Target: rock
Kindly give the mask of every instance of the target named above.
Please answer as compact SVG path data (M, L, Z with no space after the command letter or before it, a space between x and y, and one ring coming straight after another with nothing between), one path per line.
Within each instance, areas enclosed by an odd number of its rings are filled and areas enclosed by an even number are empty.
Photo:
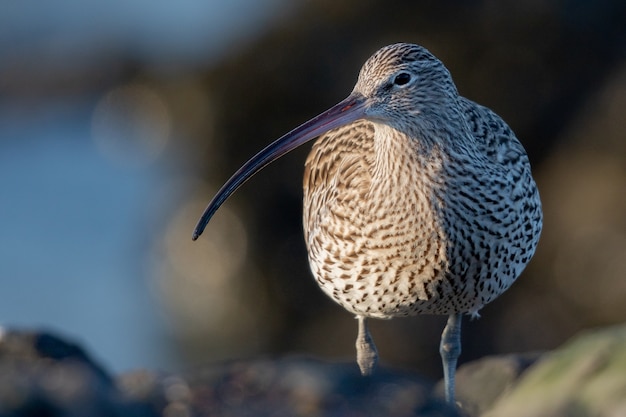
M486 357L460 366L456 373L457 393L458 401L461 405L463 410L470 415L476 416L481 414L493 406L496 400L514 387L518 382L521 375L541 357L542 352L530 352L532 353L515 354ZM439 380L434 392L443 395L443 380Z
M203 393L202 402L195 407L208 415L244 415L248 412L256 416L454 416L460 415L445 404L441 398L431 395L431 385L412 374L382 369L378 370L373 377L363 378L354 363L344 364L328 363L308 358L292 358L233 363L212 368L196 373L189 378L191 391Z
M382 369L370 378L362 378L355 364L328 363L309 358L291 357L280 359L236 361L209 366L188 372L183 376L161 374L149 371L136 371L120 376L116 381L78 346L49 333L6 331L0 334L0 417L53 416L57 417L94 416L236 416L374 416L457 417L458 412L444 403L442 399L431 394L432 385L413 374Z
M484 416L489 417L542 417L597 416L616 417L626 415L626 326L622 325L583 333L576 337L554 352L547 354L538 362L525 372L516 386L507 394L500 398Z
M455 410L445 404L437 392L440 388L411 373L382 368L369 378L361 377L354 363L330 363L310 358L296 357L231 361L199 368L180 375L165 374L144 370L133 372L114 378L77 345L52 334L43 332L0 331L0 417L51 416L55 417L98 416L148 417L157 416L320 416L418 416L457 417L461 415L491 417L564 417L575 416L614 417L626 415L626 325L584 333L554 352L489 357L464 365L458 370L457 381L458 395L462 410Z
M147 417L157 415L146 405L126 400L121 392L117 390L113 378L77 345L47 332L6 331L0 328L0 416L5 417L45 416L50 417L84 417L112 416Z

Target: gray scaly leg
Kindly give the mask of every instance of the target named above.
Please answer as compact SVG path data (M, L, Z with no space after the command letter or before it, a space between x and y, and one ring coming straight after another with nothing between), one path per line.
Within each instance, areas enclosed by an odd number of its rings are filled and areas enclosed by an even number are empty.
M442 359L444 375L445 394L446 402L455 406L455 373L458 358L461 352L461 330L462 314L451 314L448 319L447 323L442 334L440 346L440 354Z
M358 334L356 342L357 360L362 375L365 376L371 375L377 363L378 357L378 352L369 332L367 325L366 318L362 316L357 316L358 324Z

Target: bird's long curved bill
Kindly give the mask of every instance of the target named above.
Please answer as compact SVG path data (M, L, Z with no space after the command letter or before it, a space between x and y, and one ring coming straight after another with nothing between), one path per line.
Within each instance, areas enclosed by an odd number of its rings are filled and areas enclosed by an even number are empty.
M365 98L354 93L331 108L296 128L273 142L245 163L221 188L210 202L197 224L192 237L194 241L202 234L206 226L219 207L247 180L270 163L303 144L331 130L350 123L364 117Z

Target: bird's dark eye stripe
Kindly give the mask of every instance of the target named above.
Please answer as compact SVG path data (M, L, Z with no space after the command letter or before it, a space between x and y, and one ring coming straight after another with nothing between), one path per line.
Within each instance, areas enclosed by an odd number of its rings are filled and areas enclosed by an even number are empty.
M399 85L403 85L407 84L410 80L411 79L411 75L405 72L403 72L399 74L394 78L394 84Z

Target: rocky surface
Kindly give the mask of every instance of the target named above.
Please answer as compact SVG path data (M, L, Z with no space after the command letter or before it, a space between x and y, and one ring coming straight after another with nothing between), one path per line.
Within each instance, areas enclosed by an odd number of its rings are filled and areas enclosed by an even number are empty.
M46 416L50 417L107 416L151 416L160 415L155 410L153 402L136 402L124 395L116 386L114 378L77 345L51 334L43 332L0 331L0 416L7 417Z
M457 396L465 412L473 416L477 416L490 409L497 400L515 387L521 375L543 355L539 352L531 352L531 353L490 356L468 363L460 367L457 372ZM436 385L436 392L443 393L443 379Z
M622 325L582 334L576 337L557 350L546 355L526 372L511 391L497 400L485 417L495 417L502 416L515 417L608 416L613 417L626 416L626 327Z
M0 339L0 416L22 417L29 416L315 416L510 416L582 416L626 416L626 325L584 333L553 352L488 357L462 366L458 372L458 393L461 410L450 409L441 399L441 383L434 385L414 374L383 368L371 378L362 378L353 363L329 363L310 358L294 357L225 362L188 371L178 375L164 374L147 370L135 371L114 378L77 345L48 332L2 331Z
M305 358L295 358L230 362L193 370L182 375L168 375L145 370L124 374L115 379L90 358L81 348L52 334L16 331L5 331L0 340L0 417L65 416L248 416L391 416L453 417L461 415L445 404L440 397L432 394L432 384L413 375L395 371L382 370L373 378L363 379L354 364L333 364Z

